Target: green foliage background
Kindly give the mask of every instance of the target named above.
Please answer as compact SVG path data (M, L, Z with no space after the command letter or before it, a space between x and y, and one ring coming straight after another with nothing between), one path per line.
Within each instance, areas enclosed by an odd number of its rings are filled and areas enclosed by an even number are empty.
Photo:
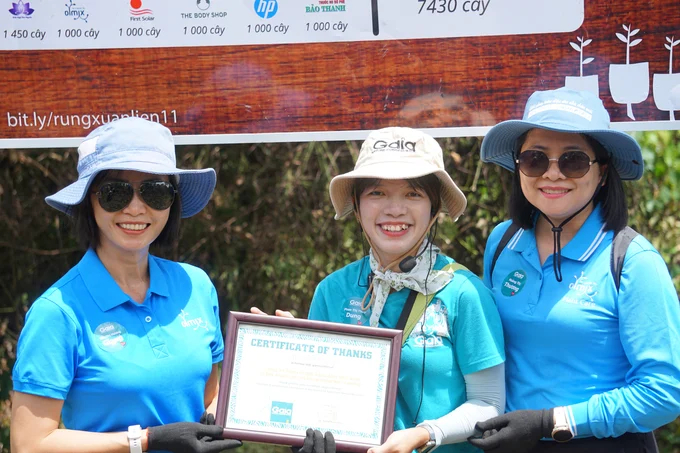
M271 313L275 308L289 309L299 316L305 316L316 284L330 272L363 255L366 246L354 221L335 221L327 190L331 176L350 170L358 153L359 142L317 143L178 147L179 165L187 168L214 167L218 175L218 184L211 203L202 213L183 222L181 240L176 248L164 253L166 257L198 265L209 273L218 290L224 319L229 310L245 311L256 305ZM68 218L45 205L43 198L77 179L75 149L46 150L0 150L0 453L9 452L9 396L16 343L28 305L81 258L82 252L77 246ZM481 275L483 249L490 230L506 217L505 201L510 187L510 173L479 161L480 138L442 139L447 169L469 199L468 209L456 224L445 218L439 225L438 242L443 250ZM662 131L636 135L644 149L646 169L642 182L628 184L631 226L649 238L668 263L676 288L680 290L680 132ZM680 452L680 422L676 421L657 431L662 453ZM242 453L289 452L286 448L246 443Z

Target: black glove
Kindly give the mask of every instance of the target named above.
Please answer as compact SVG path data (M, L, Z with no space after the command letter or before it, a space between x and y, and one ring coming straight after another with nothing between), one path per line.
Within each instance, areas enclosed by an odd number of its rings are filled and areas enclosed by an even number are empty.
M199 421L201 424L208 425L215 425L215 416L211 413L206 412L208 411L204 411L204 412L201 416Z
M308 428L303 446L301 448L295 447L291 447L292 453L336 453L335 441L332 432L326 432L324 436L319 430L313 430L312 428Z
M504 414L476 424L475 430L482 433L482 437L471 437L467 440L472 445L485 451L493 451L493 453L518 453L527 452L536 446L541 438L551 438L554 426L553 409L547 410L520 410Z
M237 448L243 444L239 440L222 439L223 429L221 426L213 425L205 425L200 423L190 422L179 422L165 425L148 428L148 450L164 450L176 453L217 453L227 449Z

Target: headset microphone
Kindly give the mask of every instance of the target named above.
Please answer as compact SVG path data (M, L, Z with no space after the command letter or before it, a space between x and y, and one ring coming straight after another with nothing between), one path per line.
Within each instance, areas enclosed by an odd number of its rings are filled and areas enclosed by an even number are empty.
M422 254L425 250L424 248L422 253L421 251L418 255L414 256L408 256L403 259L399 264L398 266L401 271L401 272L406 273L410 272L416 266L417 262L416 258Z

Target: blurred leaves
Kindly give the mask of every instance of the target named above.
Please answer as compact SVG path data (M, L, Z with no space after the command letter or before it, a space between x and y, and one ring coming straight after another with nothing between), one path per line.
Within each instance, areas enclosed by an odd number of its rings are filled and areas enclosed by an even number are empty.
M336 222L327 189L332 176L352 169L359 150L359 142L317 142L256 145L178 146L178 164L186 168L215 167L219 180L210 205L199 214L183 221L179 245L158 255L198 265L209 273L218 291L224 323L228 310L246 311L253 305L271 313L276 308L291 309L298 317L306 315L316 284L328 274L365 254L367 247L353 218ZM43 199L76 179L76 154L74 149L0 151L0 298L0 452L8 452L10 375L16 343L28 305L79 260L83 253L78 249L68 217L46 206ZM510 172L479 162L479 138L441 139L447 169L468 199L468 209L455 224L443 216L438 227L438 243L445 252L481 275L484 244L492 228L507 217L506 200L510 190ZM680 288L680 134L675 131L661 131L636 135L643 147L646 170L641 182L626 184L629 194L630 224L652 242L670 266L676 288ZM680 426L677 422L656 433L663 452L679 451ZM288 452L287 448L248 443L242 448L243 453Z

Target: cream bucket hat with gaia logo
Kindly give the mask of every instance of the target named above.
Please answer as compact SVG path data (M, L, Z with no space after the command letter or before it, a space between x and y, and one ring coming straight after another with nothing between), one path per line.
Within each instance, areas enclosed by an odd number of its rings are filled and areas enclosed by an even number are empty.
M335 219L341 219L353 211L352 192L355 178L398 179L412 179L431 174L435 174L442 183L441 198L443 211L448 213L454 221L464 212L467 202L464 195L444 168L442 149L434 138L427 134L414 129L403 127L388 127L370 133L361 148L354 170L332 178L329 189L331 201L336 212Z

